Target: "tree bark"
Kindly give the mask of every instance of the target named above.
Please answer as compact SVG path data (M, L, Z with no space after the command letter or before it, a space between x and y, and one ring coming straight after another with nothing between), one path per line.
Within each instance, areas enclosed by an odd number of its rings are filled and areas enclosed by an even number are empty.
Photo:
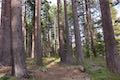
M40 19L41 5L41 0L35 0L35 30L34 34L35 32L34 37L35 38L34 49L36 51L34 51L36 63L38 65L42 65L42 56L43 54L42 49L41 36L41 24Z
M25 60L25 56L24 43L24 39L22 31L22 8L21 3L22 5L22 0L11 0L11 21L12 35L12 49L14 57L14 66L15 76L19 78L28 77L28 73L26 67Z
M28 31L27 32L27 42L26 40L27 44L26 50L27 54L27 55L30 59L32 56L32 33Z
M32 47L31 58L35 58L35 52L34 54L35 50L34 51L35 47L35 40L34 36L35 32L35 6L34 8L32 21L33 30L32 33Z
M91 48L90 47L90 29L89 22L90 24L89 19L89 10L88 3L89 5L88 0L85 0L85 13L86 11L85 20L85 27L84 28L85 40L86 46L85 44L86 48L86 53L87 55L85 56L90 57L91 50L90 52Z
M77 4L76 6L77 2L76 0L72 0L72 9L73 15L74 29L75 38L76 50L76 54L75 55L78 63L82 62L84 57L83 55L82 44L80 34L80 29L78 17L77 8Z
M64 26L62 20L61 16L62 17L61 15L60 17L61 13L61 1L59 0L57 0L57 9L58 7L57 11L58 23L58 31L59 35L58 33L59 37L59 55L61 59L61 62L64 63L66 62L66 55L64 51L64 33L63 35L64 30Z
M73 63L73 59L72 50L72 44L70 38L70 27L68 26L68 22L67 9L67 4L66 0L64 0L64 12L65 26L65 33L66 45L65 44L66 48L66 63L70 64Z
M106 58L107 66L108 68L111 72L120 73L120 65L119 61L120 59L118 59L119 55L117 51L116 43L114 34L114 30L113 29L111 16L109 4L109 0L98 0L100 1L100 5L102 17L102 22L104 37L105 44Z
M11 6L11 0L2 0L2 6L1 21L1 25L0 29L1 27L0 31L1 29L0 33L1 37L0 38L0 63L5 66L7 65L11 65L11 56L12 52L10 51L12 51L11 38L11 21L10 23L11 19L11 10L10 12Z
M93 37L94 37L94 30L93 31L92 18L91 18L91 11L90 10L91 9L91 6L90 6L90 0L85 0L85 8L86 8L86 28L85 28L86 30L85 30L86 36L85 37L86 37L86 44L88 44L86 45L88 48L87 48L88 49L88 53L90 57L90 53L92 51L93 54L95 58L98 55L96 54L96 50L95 50L94 38ZM90 50L92 50L90 51Z
M24 0L22 0L22 29L24 37L24 42L25 52L26 54L26 26L25 22L26 12L26 1Z

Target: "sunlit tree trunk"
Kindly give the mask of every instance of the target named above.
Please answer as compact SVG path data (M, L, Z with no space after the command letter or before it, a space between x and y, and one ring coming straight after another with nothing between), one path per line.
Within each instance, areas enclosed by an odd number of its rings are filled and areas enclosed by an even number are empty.
M25 14L26 8L26 0L22 0L22 29L24 37L24 42L25 52L26 54L26 26L25 22L26 12Z
M34 52L36 51L34 51L35 47L35 40L34 36L35 32L35 26L34 28L35 22L35 8L34 8L32 21L33 30L32 33L32 47L31 58L34 58L35 56Z

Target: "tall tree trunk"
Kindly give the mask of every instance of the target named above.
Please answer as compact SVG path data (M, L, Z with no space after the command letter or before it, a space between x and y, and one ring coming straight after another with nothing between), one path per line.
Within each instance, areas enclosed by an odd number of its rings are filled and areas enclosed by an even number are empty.
M57 17L55 17L54 22L55 22L54 25L54 29L55 41L54 47L55 49L55 56L58 52L58 45L59 47L58 43L59 39L58 41L58 28L57 23L58 25L57 21ZM57 16L58 16L58 15L57 14Z
M24 43L24 39L22 31L22 8L21 3L22 5L22 0L11 0L11 21L12 35L12 50L14 57L14 64L15 76L19 78L26 77L28 76L25 62L25 56Z
M52 47L51 43L52 45L51 40L51 33L49 29L48 32L48 43L49 55L51 56L52 55L51 50L52 52Z
M77 8L77 1L76 0L72 0L72 10L73 14L74 28L75 39L76 49L76 54L75 55L78 63L83 61L84 56L83 55L82 44L80 34L80 29L78 17Z
M35 52L34 48L35 50L35 40L34 36L35 32L35 26L34 28L35 24L35 6L34 8L32 21L33 30L32 33L32 47L31 58L34 58L35 57L35 53L33 52Z
M70 38L70 29L68 25L68 21L67 10L67 4L66 0L64 0L64 10L65 24L65 33L66 37L65 35L66 42L66 46L65 44L66 48L66 63L70 63L69 64L73 63L73 59L72 50L72 44Z
M25 22L26 12L25 13L26 9L26 1L24 0L22 0L22 29L24 37L24 42L25 52L26 54L26 26Z
M58 8L57 12L58 16L57 14L58 20L58 25L59 39L59 53L61 60L62 63L66 62L66 55L64 51L64 37L63 33L64 31L64 27L61 17L62 17L61 14L61 1L59 0L57 0L57 8Z
M32 31L31 31L27 29L26 32L26 52L28 57L31 58L32 56ZM26 25L24 26L28 27L27 21L25 19L25 23Z
M35 35L34 33L35 42L34 49L35 51L34 52L37 66L38 65L42 65L42 57L43 53L42 50L41 37L41 24L40 19L41 5L41 0L35 0L35 33L34 31Z
M90 47L90 31L89 22L90 24L89 19L89 14L90 16L89 12L91 12L89 10L88 3L89 5L88 0L85 0L85 13L86 11L85 20L85 25L84 29L85 33L85 40L86 46L85 44L86 48L86 53L87 55L85 56L90 57L91 50Z
M114 30L113 29L111 16L109 4L109 0L99 0L100 2L101 11L102 17L102 22L104 37L105 44L106 58L107 66L109 70L116 73L120 73L120 65L118 57L119 57L117 50L116 43L114 35Z
M91 12L90 9L91 7L90 7L90 0L85 0L85 8L86 8L86 30L85 30L85 33L86 33L86 43L87 45L86 46L88 47L88 51L90 56L90 53L92 51L93 54L95 58L98 55L96 54L96 50L95 49L94 39L92 38L96 35L94 35L94 30L93 31L92 18L91 18ZM92 50L90 51L90 50Z
M11 16L10 12L11 14L10 8L11 10L11 0L2 0L2 7L1 20L1 24L0 29L1 27L0 31L1 29L0 33L1 37L0 35L0 63L3 65L11 65L11 56L12 52L10 51L12 51L11 38L11 26L10 28L11 24L10 20L11 22L11 17L9 16Z
M27 42L26 40L27 44L26 50L27 54L27 55L30 59L32 56L32 33L27 31ZM33 56L33 58L34 58L34 57Z
M26 15L27 9L26 10L27 6L27 1L25 1L25 18L24 22L25 20L26 33L26 52L28 57L31 58L32 54L32 29L28 30L30 29L27 29L29 26L27 22L26 16L27 14ZM33 18L32 20L34 20Z

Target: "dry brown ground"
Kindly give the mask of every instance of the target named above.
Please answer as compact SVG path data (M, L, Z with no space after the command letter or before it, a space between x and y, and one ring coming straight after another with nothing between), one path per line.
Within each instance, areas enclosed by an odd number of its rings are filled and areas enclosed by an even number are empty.
M45 70L41 71L37 69L32 71L32 75L35 79L36 80L90 80L89 75L84 71L82 66L72 66L68 65L70 66L66 65L62 65L57 63L59 61L56 60L47 65L47 70Z
M44 64L47 64L43 67L39 67L35 66L32 62L28 61L29 62L31 63L28 63L28 65L29 66L28 69L30 72L30 76L31 74L32 78L26 80L90 80L89 75L84 71L82 66L78 66L68 65L70 66L57 63L60 61L57 59L50 59L52 60L47 60L49 61L45 60L46 61L48 61ZM10 68L5 67L1 69L0 70L0 77L4 75L2 74L8 73L10 69Z

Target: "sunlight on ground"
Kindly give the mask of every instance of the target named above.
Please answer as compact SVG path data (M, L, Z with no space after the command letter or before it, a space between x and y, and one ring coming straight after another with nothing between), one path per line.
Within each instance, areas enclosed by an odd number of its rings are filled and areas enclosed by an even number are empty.
M9 67L2 67L4 68L0 68L0 78L6 75L6 73L10 72L11 68Z
M59 62L60 62L60 59L57 59L55 60L49 64L45 66L48 68L50 68L55 65Z
M5 74L4 73L0 73L0 78L5 76Z

